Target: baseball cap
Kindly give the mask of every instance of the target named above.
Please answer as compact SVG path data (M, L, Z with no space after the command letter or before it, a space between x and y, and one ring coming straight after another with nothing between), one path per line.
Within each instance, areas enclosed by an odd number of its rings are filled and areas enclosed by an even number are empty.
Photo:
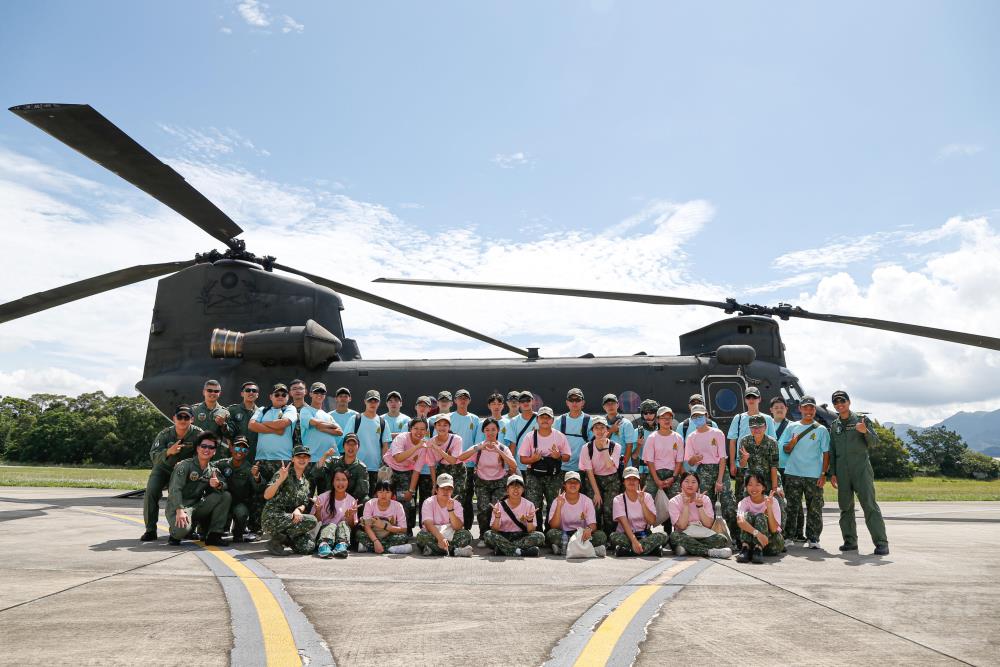
M360 441L358 436L354 433L350 433L345 436L343 440L343 444L346 445L348 441L352 440L360 446Z
M303 455L310 456L311 454L310 450L306 446L302 445L298 445L293 448L292 453L292 457Z
M808 396L803 396L799 403L800 407L803 406L811 406L816 407L816 401L814 397L806 395Z
M508 476L508 478L506 483L507 487L513 483L519 483L524 485L524 480L522 476L515 474Z
M416 404L421 404L421 403L425 404L429 406L433 404L432 399L428 396L425 395L417 397Z
M662 406L657 409L656 414L657 417L667 414L674 415L673 411L670 407L666 406Z
M603 416L596 416L591 419L590 423L591 427L600 424L606 427L608 426L607 419Z
M441 390L437 396L437 400L449 400L449 401L453 399L452 393L446 390Z
M435 423L441 420L447 421L450 425L451 422L450 417L450 413L439 413L431 418Z
M335 396L338 396L344 394L350 396L352 395L350 390L346 387L341 387L336 390Z
M554 413L551 407L544 406L539 409L537 413L539 417L543 415L549 416L554 418Z
M533 400L534 396L532 392L527 390L522 390L518 395L518 400Z
M288 392L288 386L282 383L277 383L272 386L271 392L272 394L280 390Z
M186 405L180 405L176 407L174 414L175 416L181 414L187 414L188 416L192 416L192 411L190 406L185 404Z
M689 398L688 404L690 405L695 402L704 404L704 400L703 395L695 393L697 394L692 394Z
M439 487L450 487L454 488L454 481L453 476L447 473L443 473L437 476L436 485Z
M310 388L310 392L314 391L318 389L322 389L324 391L328 390L327 389L326 385L322 382L317 381L312 384Z
M749 424L750 428L758 427L762 427L766 426L766 421L765 416L757 414L749 417Z
M365 395L365 401L373 400L381 400L380 393L376 390L371 389L367 391Z
M690 413L692 416L700 414L705 416L707 413L707 409L704 405L700 404L695 405L691 406Z
M850 400L850 398L846 391L842 390L838 390L833 392L831 399L831 401L835 401L839 399Z
M454 397L456 398L465 396L463 397L471 398L471 396L470 392L466 389L459 389L459 390L455 392Z
M623 479L627 479L631 477L638 478L641 476L637 468L632 466L629 466L624 469L623 475Z
M575 480L579 482L581 481L581 477L579 472L573 471L567 471L564 476L564 482L569 482L567 481Z
M513 390L508 392L506 396L506 400L516 400L519 398L520 392L515 390Z
M402 401L402 397L400 392L395 390L393 390L387 393L386 399L387 401L393 398L394 397Z
M578 388L572 388L566 393L566 398L569 399L574 397L578 397L582 399L584 398L584 394L582 390Z
M758 388L753 386L750 386L745 390L744 395L746 397L751 397L751 396L755 397L760 398L760 392Z
M603 396L602 400L602 404L612 401L617 403L618 401L616 394L612 393L608 393Z
M772 406L779 403L783 404L787 406L787 402L785 400L782 396L775 396L770 400L769 405Z

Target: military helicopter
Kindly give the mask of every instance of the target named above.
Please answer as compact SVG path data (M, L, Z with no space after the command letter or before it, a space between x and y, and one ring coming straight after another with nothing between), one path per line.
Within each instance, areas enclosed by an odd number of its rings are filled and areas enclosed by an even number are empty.
M494 390L531 388L537 405L562 406L568 387L580 387L590 400L591 411L606 392L618 394L622 413L636 413L642 396L676 407L678 418L685 415L689 395L701 392L712 415L723 426L745 409L743 398L746 386L758 386L765 401L780 395L789 402L794 416L804 389L787 366L777 319L802 318L878 329L1000 350L1000 339L897 322L809 312L783 303L776 307L643 294L480 283L386 279L382 282L512 291L668 305L694 305L718 308L733 316L681 335L679 356L634 355L609 357L543 358L535 347L524 349L369 292L279 263L274 257L253 255L238 237L244 230L191 185L88 104L30 104L12 107L10 111L123 178L195 224L227 247L180 261L129 267L41 292L0 305L0 323L120 287L159 277L143 374L135 388L166 415L178 404L199 399L204 379L218 378L230 403L244 380L253 379L263 387L297 378L323 381L331 388L345 386L356 396L368 389L399 390L407 400L459 384L471 392L477 404ZM341 293L497 346L520 357L438 360L363 360L357 341L344 335Z

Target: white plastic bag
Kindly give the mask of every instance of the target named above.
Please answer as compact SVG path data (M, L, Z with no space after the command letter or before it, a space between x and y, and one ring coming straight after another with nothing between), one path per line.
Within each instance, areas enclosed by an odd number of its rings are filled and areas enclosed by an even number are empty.
M455 530L450 523L449 524L437 526L440 533L441 533L445 540L451 541L454 537Z
M578 528L568 542L566 549L566 559L596 558L596 553L595 548L590 540L584 541L583 536L584 528Z
M663 489L659 489L655 496L656 524L661 525L669 519L669 498Z
M689 536L697 538L706 538L713 537L717 532L711 528L706 527L698 523L691 523L684 529L683 533Z

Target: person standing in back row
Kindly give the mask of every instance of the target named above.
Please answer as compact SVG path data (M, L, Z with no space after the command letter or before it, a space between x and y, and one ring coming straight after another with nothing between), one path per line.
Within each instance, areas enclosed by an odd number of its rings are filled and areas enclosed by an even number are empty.
M365 396L365 412L355 415L346 428L346 433L355 433L359 440L360 446L358 458L367 467L369 478L369 488L374 488L377 481L379 467L391 441L391 434L385 420L377 414L381 399L379 392L375 390L368 390Z
M744 490L743 471L739 466L741 457L739 449L739 442L750 433L750 417L757 415L763 415L766 426L765 434L776 441L776 434L773 420L770 415L764 415L760 411L761 394L757 387L751 386L745 390L744 398L747 406L747 411L740 414L731 422L727 436L729 441L728 454L729 473L735 484L733 492L736 497L743 497Z
M522 440L527 433L538 428L538 420L533 408L533 402L534 398L532 392L526 390L519 393L518 398L519 414L512 419L508 420L507 431L505 438L505 442L512 452L516 452ZM519 471L523 475L528 465L520 461L520 456L516 456Z
M528 466L526 490L527 498L534 506L537 513L537 521L533 524L541 529L543 518L547 517L547 511L561 491L563 478L562 465L570 459L569 445L564 435L553 428L554 412L549 406L540 407L537 417L538 429L523 436L518 447L518 459Z
M869 419L862 415L851 411L850 399L846 391L838 390L833 393L832 402L838 416L834 422L831 434L830 464L834 472L831 483L838 491L838 502L840 509L840 525L844 541L840 551L856 551L858 547L854 502L855 494L861 505L867 527L875 546L874 555L889 555L888 541L884 521L876 499L873 471L869 459L869 448L880 441Z
M590 427L591 417L584 413L585 400L583 391L578 388L571 388L566 394L566 403L568 412L558 417L555 428L565 435L570 447L571 455L569 460L564 467L565 470L580 471L580 457L581 451L586 443L590 441L592 434Z
M205 382L203 388L203 402L191 405L193 425L216 436L217 448L213 462L230 456L228 443L225 439L233 436L228 429L229 411L219 402L222 390L221 384L217 380L211 379Z
M204 431L192 424L192 411L189 405L181 405L176 408L173 420L173 426L164 429L158 433L150 449L150 455L152 466L147 482L144 498L144 511L145 531L140 538L141 541L156 541L159 505L164 490L169 486L172 472L178 463L194 456L196 439Z
M461 437L463 445L463 450L467 451L477 444L476 436L479 431L480 417L470 412L471 394L467 389L460 389L454 393L455 408L450 417L450 432ZM472 478L474 462L467 462L467 469L460 473L454 470L444 469L440 472L448 472L453 475L457 487L461 487L460 491L456 487L456 500L460 501L463 507L465 530L471 529L475 515L472 504L473 489Z

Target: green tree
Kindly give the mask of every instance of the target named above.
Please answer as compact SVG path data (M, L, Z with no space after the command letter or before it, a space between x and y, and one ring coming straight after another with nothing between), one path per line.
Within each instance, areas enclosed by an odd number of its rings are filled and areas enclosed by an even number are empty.
M911 479L915 468L910 460L910 453L903 442L897 436L893 430L874 423L875 431L879 438L879 442L869 449L869 456L875 477L879 479Z
M907 431L911 441L910 449L917 464L931 472L935 472L948 476L958 476L962 474L959 464L962 455L967 447L960 435L941 426L937 426L918 433L912 429Z
M959 463L959 469L963 476L972 478L991 479L997 479L1000 474L1000 463L988 455L967 448L961 455Z

